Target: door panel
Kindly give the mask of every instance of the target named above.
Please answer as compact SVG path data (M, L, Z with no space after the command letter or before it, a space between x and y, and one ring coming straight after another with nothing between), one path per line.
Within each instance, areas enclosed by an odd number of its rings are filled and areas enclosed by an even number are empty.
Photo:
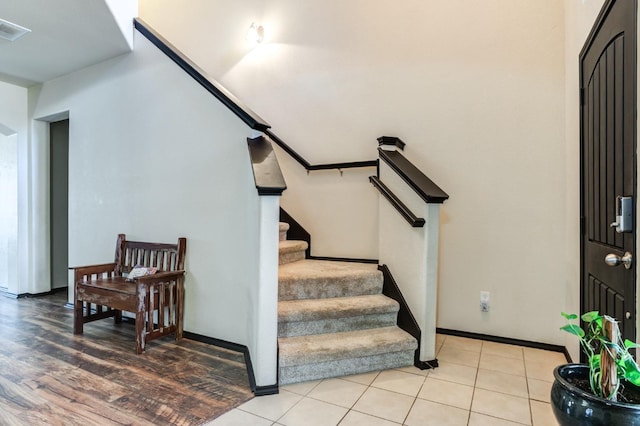
M613 267L604 263L605 256L612 253L621 257L627 252L635 254L635 212L634 217L633 232L619 233L609 225L616 221L616 196L633 196L635 211L636 189L636 125L635 121L636 85L636 32L635 28L636 0L612 0L606 2L593 30L580 56L581 90L581 203L582 230L581 237L581 313L597 310L619 320L623 336L635 340L635 278L636 272L635 259L632 267L628 269L621 265Z

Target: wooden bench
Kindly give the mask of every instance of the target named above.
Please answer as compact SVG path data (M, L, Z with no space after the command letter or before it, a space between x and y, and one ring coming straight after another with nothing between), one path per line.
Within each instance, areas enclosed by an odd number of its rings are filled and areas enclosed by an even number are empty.
M116 323L122 322L122 311L135 313L136 354L144 352L146 342L175 332L175 340L182 338L183 330L184 300L184 260L186 249L186 239L180 237L177 244L169 244L127 241L124 234L119 234L116 246L115 261L111 263L70 268L75 271L74 312L74 334L82 334L84 323L113 316ZM157 272L130 280L125 276L136 266L157 268Z

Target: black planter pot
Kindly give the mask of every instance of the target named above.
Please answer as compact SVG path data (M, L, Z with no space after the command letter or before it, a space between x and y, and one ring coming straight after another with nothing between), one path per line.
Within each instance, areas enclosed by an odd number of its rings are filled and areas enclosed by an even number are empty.
M555 416L560 426L613 426L617 425L632 426L640 426L640 404L633 404L609 401L582 390L569 383L566 379L571 377L589 380L589 367L585 364L565 364L557 367L554 371L555 380L551 392L551 405Z

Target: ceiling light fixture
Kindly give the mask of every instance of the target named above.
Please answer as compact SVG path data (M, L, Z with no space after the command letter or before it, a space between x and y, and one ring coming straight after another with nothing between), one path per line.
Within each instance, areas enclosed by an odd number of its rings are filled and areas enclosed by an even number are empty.
M252 22L247 32L246 39L251 43L262 43L264 39L264 30L263 26L259 26Z
M5 20L0 19L0 38L11 42L15 41L26 34L32 31L31 30L21 26Z

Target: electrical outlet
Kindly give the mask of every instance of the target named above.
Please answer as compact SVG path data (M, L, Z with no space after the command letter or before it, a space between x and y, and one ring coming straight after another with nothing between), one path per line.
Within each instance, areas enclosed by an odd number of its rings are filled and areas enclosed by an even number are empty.
M489 310L490 292L486 291L481 291L480 294L480 311L483 312L489 312Z

